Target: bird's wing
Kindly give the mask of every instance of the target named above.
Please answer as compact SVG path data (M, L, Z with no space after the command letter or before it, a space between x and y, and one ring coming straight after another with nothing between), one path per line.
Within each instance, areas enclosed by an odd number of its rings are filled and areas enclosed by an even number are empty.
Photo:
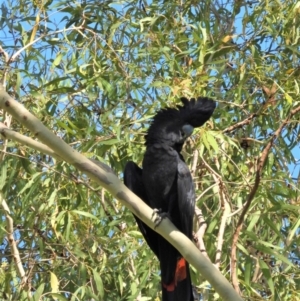
M182 226L181 231L191 239L192 237L193 218L194 214L195 202L195 194L194 185L191 174L185 162L180 159L178 161L177 169L178 173L177 180L178 205L180 213L181 224Z
M137 166L134 162L129 161L125 166L124 175L124 183L127 187L147 204L149 205L148 199L146 193L142 179L142 173L143 173L142 169ZM147 243L151 249L155 254L158 258L158 251L159 253L158 244L158 234L149 227L134 215L139 228L145 239Z

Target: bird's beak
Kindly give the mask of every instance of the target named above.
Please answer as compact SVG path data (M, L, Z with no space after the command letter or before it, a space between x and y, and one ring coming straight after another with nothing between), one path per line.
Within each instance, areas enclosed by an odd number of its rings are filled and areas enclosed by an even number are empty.
M193 132L194 129L191 125L187 124L183 126L182 129L185 135L185 139L190 136Z

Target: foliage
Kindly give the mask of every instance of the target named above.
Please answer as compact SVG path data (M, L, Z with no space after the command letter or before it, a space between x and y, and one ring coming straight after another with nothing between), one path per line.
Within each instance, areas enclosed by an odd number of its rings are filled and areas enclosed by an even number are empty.
M204 243L209 257L230 280L232 241L243 207L255 182L257 164L267 143L276 138L268 155L257 191L245 216L237 247L237 274L242 294L249 299L298 300L300 293L299 270L299 213L298 198L299 114L289 119L278 137L273 135L292 110L299 106L299 50L300 4L294 1L144 1L43 1L9 0L1 4L1 68L7 91L72 147L89 157L108 163L120 177L126 162L132 160L140 164L144 150L144 135L152 116L161 107L178 105L180 96L210 96L219 102L214 119L196 133L186 146L185 153L186 161L191 165L199 198L197 203L207 222ZM160 300L160 279L157 261L143 241L131 214L105 191L77 172L75 168L11 140L2 140L5 153L1 158L1 180L2 196L8 205L14 225L14 236L29 283L22 285L7 237L7 217L1 208L1 252L0 289L3 300L27 300L32 293L34 300ZM218 298L199 274L193 273L193 281L206 299L214 300ZM19 133L34 138L34 133L30 133L3 113L2 121ZM223 229L220 223L228 206L230 211ZM223 238L222 250L218 247Z

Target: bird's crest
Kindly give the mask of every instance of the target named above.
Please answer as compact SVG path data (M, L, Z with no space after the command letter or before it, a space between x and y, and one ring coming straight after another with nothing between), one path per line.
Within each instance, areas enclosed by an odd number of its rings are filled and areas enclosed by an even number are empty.
M180 128L185 125L188 124L195 128L203 125L211 116L217 104L212 100L208 98L204 98L200 97L196 99L194 98L189 100L183 96L181 99L183 105L179 105L175 108L168 108L162 109L155 115L148 131L148 133L145 137L146 141L146 144L148 144L149 140L160 135L163 128L169 127Z
M200 97L196 99L192 97L189 101L187 98L183 97L181 99L183 106L178 106L181 118L183 122L191 125L194 127L199 127L203 125L211 116L216 106L216 102L208 98L204 98Z

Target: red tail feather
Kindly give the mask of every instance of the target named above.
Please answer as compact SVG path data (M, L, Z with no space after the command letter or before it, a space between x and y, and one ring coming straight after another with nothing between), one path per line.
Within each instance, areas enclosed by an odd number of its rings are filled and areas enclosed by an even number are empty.
M166 290L170 292L175 290L175 288L177 285L177 283L185 279L186 279L187 275L186 261L184 258L180 258L177 262L176 270L175 272L174 279L169 285L163 284L163 286Z

